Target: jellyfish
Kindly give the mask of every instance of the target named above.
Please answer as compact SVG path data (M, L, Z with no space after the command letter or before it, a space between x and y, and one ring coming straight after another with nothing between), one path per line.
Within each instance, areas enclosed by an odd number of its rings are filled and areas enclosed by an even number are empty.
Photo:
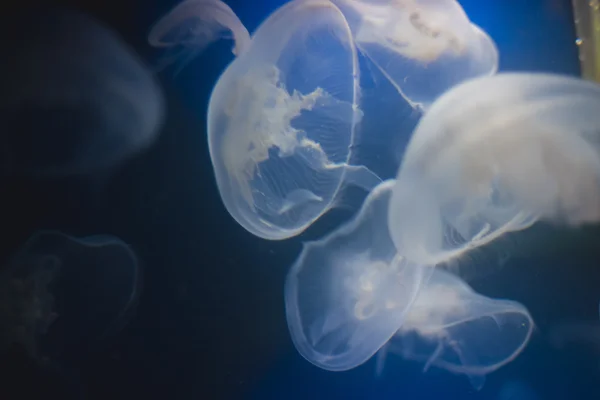
M272 240L286 239L302 232L324 213L335 206L341 189L350 185L370 190L382 180L365 166L348 164L356 126L363 113L357 106L358 84L357 54L345 18L333 3L323 0L291 1L277 10L254 33L251 46L228 66L214 88L210 98L208 113L208 136L210 153L217 184L223 203L236 221L248 231L259 237Z
M459 277L443 269L436 268L422 288L407 313L402 325L378 355L385 358L386 353L398 354L407 359L424 362L424 372L433 366L458 374L466 375L475 389L480 390L485 382L485 376L514 360L523 350L529 341L534 327L533 318L522 304L513 301L489 298L476 293Z
M223 39L231 39L234 43L232 51L235 56L239 55L250 46L250 36L248 31L230 7L220 0L184 0L157 21L150 31L148 37L149 44L154 47L168 50L165 56L158 66L160 69L174 62L180 62L177 73L194 58L204 51L210 44Z
M414 108L426 108L435 98L454 85L466 79L495 73L498 66L498 51L495 44L486 32L471 22L460 5L454 0L387 0L379 1L357 0L330 0L341 10L349 25L354 43L377 67L404 98ZM183 47L181 51L168 58L167 63L182 58L181 68L199 54L211 43L220 39L234 39L234 54L238 55L250 46L251 40L245 27L229 7L220 0L189 0L181 3L159 21L152 29L149 35L149 42L153 47L164 48ZM173 37L164 39L170 32Z
M436 98L453 86L461 82L475 77L491 75L498 71L498 51L494 42L485 31L471 22L459 3L454 0L331 0L342 10L352 30L354 39L359 50L377 66L409 104L414 108L427 109Z
M0 309L0 352L4 352L15 344L25 349L30 356L39 359L43 357L61 361L71 361L87 351L102 345L106 339L120 331L130 319L137 303L141 290L141 278L138 260L129 246L115 236L101 235L78 238L54 231L40 231L33 235L8 262L0 275L0 296L3 300Z
M420 287L433 269L416 266L398 254L385 226L387 219L387 209L394 181L390 180L382 183L372 190L354 219L322 239L304 245L302 252L288 273L285 284L285 300L287 323L293 343L300 354L311 363L323 369L334 371L349 370L369 360L398 330L403 324Z
M160 88L146 65L113 30L88 15L73 11L29 12L21 17L23 29L19 33L19 40L5 41L4 56L1 71L0 117L4 123L0 140L0 164L11 174L54 176L60 177L101 172L111 169L148 148L158 136L164 116L164 102ZM12 24L2 36L9 39L14 35Z
M600 167L598 127L600 123L600 85L577 78L550 74L512 73L474 79L456 86L438 99L419 123L408 145L398 175L389 210L390 233L397 247L403 249L405 257L414 262L433 265L458 257L507 233L523 230L540 221L560 226L577 227L600 221Z

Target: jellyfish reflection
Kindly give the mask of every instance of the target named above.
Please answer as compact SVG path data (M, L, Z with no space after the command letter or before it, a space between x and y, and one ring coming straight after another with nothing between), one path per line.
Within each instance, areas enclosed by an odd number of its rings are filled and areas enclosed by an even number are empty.
M246 229L257 236L268 239L284 239L299 234L335 204L336 197L343 184L354 184L369 190L382 181L368 169L359 165L347 165L356 125L362 114L357 105L357 58L350 31L344 17L336 6L327 1L307 0L288 3L271 15L255 32L250 48L231 63L217 83L211 96L208 113L208 132L210 153L221 197L230 214Z
M87 15L71 11L48 11L35 13L28 12L21 18L23 28L19 32L19 40L6 40L1 75L0 116L3 128L0 138L0 155L2 164L13 173L60 176L96 172L113 167L135 154L149 147L157 136L163 120L163 100L161 92L151 73L133 51L109 28ZM2 38L14 38L14 31L3 32Z
M391 201L389 226L396 246L406 250L405 256L416 262L435 264L459 255L476 246L488 243L507 232L525 229L540 220L577 226L600 221L600 167L598 127L600 123L600 85L567 76L524 74L504 74L472 80L452 89L436 101L417 127L406 151Z
M199 54L203 52L207 46L221 39L232 39L234 43L232 53L237 56L250 46L250 35L245 27L230 7L220 0L186 0L176 6L153 26L148 36L149 44L157 48L167 49L167 53L159 65L159 69L173 62L180 62L178 72L190 61Z
M387 208L394 181L385 181L370 193L355 219L319 241L306 244L300 256L290 270L286 279L285 290L286 316L291 337L299 353L312 363L324 369L336 371L351 369L365 362L379 350L402 325L420 286L433 268L418 268L398 255L385 226L387 218Z
M0 284L0 295L4 300L0 309L2 350L15 343L25 347L32 356L42 355L63 361L80 355L85 351L100 344L107 336L118 332L128 321L139 297L141 286L139 266L136 256L125 243L113 236L92 236L79 239L58 232L42 231L32 236L9 262L2 274Z
M409 310L403 324L377 357L384 357L387 352L401 355L405 358L425 362L424 370L434 366L459 374L467 375L474 388L478 390L483 387L486 375L498 369L518 356L529 341L534 325L532 318L524 306L513 301L487 298L474 292L469 286L458 277L441 269L435 269L429 280L425 283Z

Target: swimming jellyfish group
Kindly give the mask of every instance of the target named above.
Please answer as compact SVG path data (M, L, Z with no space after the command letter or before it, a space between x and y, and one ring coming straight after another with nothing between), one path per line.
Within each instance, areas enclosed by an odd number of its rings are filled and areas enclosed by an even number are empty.
M456 0L293 0L276 9L251 35L230 7L217 0L186 0L159 20L149 34L150 45L166 50L167 62L187 63L215 41L232 38L234 58L221 75L211 94L208 110L208 143L216 181L224 205L235 220L249 232L264 239L279 240L296 237L334 206L341 192L350 184L369 192L360 210L350 221L316 241L306 243L284 282L285 308L290 335L299 353L315 366L336 372L357 367L377 354L379 370L390 353L467 376L474 388L482 388L486 375L513 360L526 346L536 325L524 305L506 299L493 299L474 292L452 266L467 254L510 232L526 229L540 220L573 227L600 221L600 115L600 86L573 77L532 73L497 73L499 52L487 33L472 22ZM422 115L403 154L395 179L383 179L353 157L352 150L362 138L380 134L363 124L360 63L368 59L394 87L403 101Z

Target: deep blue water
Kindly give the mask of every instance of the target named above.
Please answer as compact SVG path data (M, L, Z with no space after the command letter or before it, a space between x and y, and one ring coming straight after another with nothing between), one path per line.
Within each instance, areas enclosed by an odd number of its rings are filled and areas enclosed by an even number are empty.
M168 118L157 145L113 175L88 181L45 182L26 180L8 181L2 219L9 230L2 254L10 254L36 229L58 229L75 235L114 234L130 244L145 265L144 291L135 317L121 334L68 367L91 399L280 399L284 400L355 399L496 399L503 384L522 380L543 400L600 399L600 335L561 351L552 347L547 338L553 327L573 321L589 323L589 333L595 333L600 292L600 248L594 251L598 231L568 239L557 233L548 244L548 252L538 250L512 259L501 271L474 279L471 284L483 294L517 300L528 306L538 326L530 345L516 361L489 376L486 386L479 392L472 390L466 378L434 369L422 374L421 365L390 356L382 377L376 379L374 361L348 372L325 372L311 365L295 352L287 331L283 303L283 283L287 268L299 253L302 241L323 235L348 215L341 213L332 215L298 238L282 242L269 242L253 237L234 222L223 207L215 185L206 143L205 114L210 90L231 58L228 46L216 46L191 64L175 79L166 74L161 77L167 98ZM568 1L554 0L466 0L461 2L472 20L486 30L497 43L501 56L500 71L543 71L579 75L572 12ZM150 62L154 54L145 44L145 34L151 23L174 4L163 0L117 2L69 2L109 23ZM281 4L281 0L254 1L241 0L228 2L252 31L265 16ZM571 240L571 245L558 248L553 241ZM25 201L33 205L25 210L15 207Z

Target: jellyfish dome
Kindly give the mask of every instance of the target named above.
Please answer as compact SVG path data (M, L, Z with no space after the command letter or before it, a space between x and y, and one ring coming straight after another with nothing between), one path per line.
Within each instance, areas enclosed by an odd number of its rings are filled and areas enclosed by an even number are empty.
M423 286L407 314L405 321L382 351L401 355L405 358L424 362L424 371L432 365L454 373L467 375L474 388L478 390L483 387L486 375L500 368L516 358L523 350L529 341L534 327L532 317L524 306L514 301L489 298L476 293L463 281L452 273L436 268L430 278Z
M109 336L119 331L128 322L137 303L141 290L140 269L137 258L130 247L114 236L105 235L77 238L58 232L40 231L30 238L4 268L0 277L0 295L4 300L0 313L3 351L14 342L25 347L33 357L43 356L61 360L77 357L83 352L99 345Z
M367 361L390 339L403 323L419 289L433 269L418 267L398 255L385 226L387 219L387 209L394 181L385 181L370 193L358 214L353 220L322 239L305 245L301 254L288 273L285 285L285 301L288 326L294 345L301 355L316 366L327 370L338 371L351 369Z
M208 136L210 153L220 195L228 211L240 225L257 236L273 240L285 239L301 233L319 217L335 205L336 196L344 183L351 183L369 190L382 181L366 167L348 165L355 128L362 114L357 105L358 66L357 57L350 30L342 13L332 2L322 0L288 2L267 18L254 33L250 47L232 62L219 79L211 95L208 112Z
M174 62L180 62L178 71L182 69L186 64L203 51L212 43L222 39L232 39L234 43L232 51L235 56L239 55L249 47L250 41L250 35L245 27L230 7L220 0L186 0L176 6L160 19L156 23L151 29L147 40L152 47L165 49L167 53L159 64L159 69Z
M135 154L148 148L158 135L164 116L164 102L161 91L150 71L139 58L113 30L87 15L73 11L48 11L33 13L29 12L21 17L18 41L14 39L14 32L3 26L4 60L1 67L0 116L4 125L0 140L0 161L11 173L60 176L93 173L113 167Z
M494 42L482 29L472 23L458 2L453 0L332 0L344 13L352 30L357 47L374 63L413 107L426 108L439 96L454 85L471 78L494 74L498 67L498 51Z
M415 262L432 265L460 255L472 248L488 243L507 232L525 229L540 220L573 226L598 222L600 218L600 137L597 130L600 125L600 85L571 77L546 74L512 73L474 79L453 88L437 100L419 123L406 150L390 205L389 218L390 233L397 247L405 251L405 256Z

